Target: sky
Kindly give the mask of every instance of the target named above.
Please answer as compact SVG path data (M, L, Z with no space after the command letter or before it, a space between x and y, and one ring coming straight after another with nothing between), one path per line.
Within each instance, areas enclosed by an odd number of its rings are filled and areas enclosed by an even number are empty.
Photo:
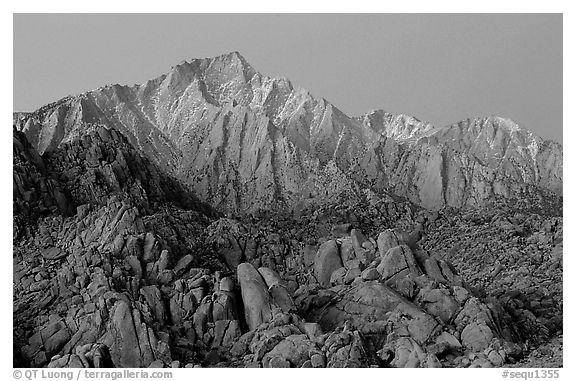
M13 111L31 111L68 95L81 93L108 84L136 84L161 75L183 60L216 56L238 50L254 68L264 75L285 77L319 97L324 97L348 115L355 116L377 109L407 114L441 127L463 119L495 115L510 118L541 136L562 143L562 14L206 14L14 14Z

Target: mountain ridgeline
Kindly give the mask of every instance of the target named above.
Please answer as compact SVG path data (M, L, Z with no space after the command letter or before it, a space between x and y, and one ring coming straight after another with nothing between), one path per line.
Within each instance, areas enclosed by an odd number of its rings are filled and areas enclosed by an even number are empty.
M544 199L562 199L562 146L556 142L544 140L508 119L493 117L465 120L449 126L438 128L410 116L393 114L379 110L357 117L349 117L323 98L318 98L284 78L271 78L258 73L237 51L214 58L197 59L177 65L167 74L135 86L107 86L75 96L67 97L29 113L14 113L14 123L41 156L83 136L91 126L100 125L120 132L138 152L155 166L188 187L203 201L222 211L241 213L264 209L294 209L331 202L339 196L358 194L367 191L398 196L429 209L481 206L497 197L513 198L532 194Z

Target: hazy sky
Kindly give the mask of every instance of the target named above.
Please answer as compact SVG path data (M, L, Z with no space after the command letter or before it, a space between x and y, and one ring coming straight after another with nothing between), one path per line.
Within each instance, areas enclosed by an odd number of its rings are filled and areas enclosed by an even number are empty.
M437 15L351 14L329 15L224 15L156 15L152 14L132 15L49 15L21 14L14 16L14 111L30 111L70 94L76 94L111 83L129 84L140 83L164 73L183 60L215 56L232 51L239 51L255 69L268 76L284 76L318 96L325 98L349 115L359 115L375 109L408 114L440 126L470 117L497 115L511 118L544 137L562 142L562 15L461 15L443 14Z

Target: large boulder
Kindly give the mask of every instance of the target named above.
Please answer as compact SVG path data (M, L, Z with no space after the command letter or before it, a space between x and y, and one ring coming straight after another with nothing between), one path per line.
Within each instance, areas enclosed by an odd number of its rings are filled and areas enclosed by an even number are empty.
M410 275L414 278L422 274L421 270L415 259L413 254L409 247L405 245L401 245L389 249L382 257L381 261L377 268L378 272L382 275L382 279L390 286L398 290L400 289L399 284Z
M155 319L157 321L161 324L164 324L166 320L166 311L162 300L160 291L157 286L153 285L149 286L145 286L140 288L140 293L150 308Z
M359 259L357 259L352 240L350 237L346 237L339 240L340 244L340 256L343 263L344 267L348 269L358 267Z
M444 288L442 289L437 288L433 289L428 288L421 290L417 298L419 304L423 305L428 313L439 318L443 323L448 323L458 311L460 309L460 305L450 294L448 290Z
M214 338L211 345L212 348L223 347L227 348L231 346L237 338L241 336L240 324L238 320L219 320L215 321L214 332Z
M482 322L473 322L466 326L461 333L461 340L463 345L469 349L473 351L482 351L488 347L491 341L494 336L491 330L486 323Z
M332 272L339 268L344 267L339 252L337 243L333 240L329 240L321 245L316 255L314 263L314 271L319 284L324 287L330 287L330 279Z
M375 257L376 246L374 241L369 239L365 237L359 229L352 229L350 235L352 242L353 248L358 259L365 264L367 264L373 261Z
M438 328L439 324L434 318L387 286L377 281L367 281L345 286L338 286L331 289L341 296L335 297L336 301L309 315L309 320L316 319L325 331L330 331L348 321L361 331L369 331L371 323L388 320L400 326L404 326L407 332L419 343L424 343L433 333Z
M387 229L379 234L377 242L378 250L381 258L384 258L389 249L398 246L403 243L398 236L396 231L393 229Z
M293 334L281 341L269 352L264 355L262 362L264 367L279 367L275 365L274 358L279 358L288 362L289 366L299 368L314 354L321 355L320 351L312 341L304 334Z
M285 286L285 282L282 279L278 274L277 272L270 268L266 267L259 267L258 271L264 280L266 284L269 288L275 285L281 285Z
M268 288L264 280L258 271L250 263L243 263L237 266L237 276L240 286L246 321L250 330L257 328L261 323L269 321L272 317L272 310L270 297L268 292Z
M115 366L118 367L147 367L151 362L155 360L158 354L159 341L153 331L142 321L140 313L137 309L132 309L128 303L122 300L118 300L114 305L110 313L111 318L108 329L102 341L105 344L110 348L110 353Z
M70 332L65 323L61 320L51 324L45 328L41 331L42 341L43 341L47 356L49 357L59 352L66 343L70 340L71 336Z
M235 295L231 292L221 291L214 294L215 298L214 300L212 309L213 321L216 322L220 320L237 320L236 304Z

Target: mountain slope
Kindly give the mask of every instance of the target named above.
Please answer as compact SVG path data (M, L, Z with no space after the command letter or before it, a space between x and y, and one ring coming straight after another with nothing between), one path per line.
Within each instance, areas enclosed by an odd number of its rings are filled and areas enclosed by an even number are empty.
M197 59L177 65L167 74L133 87L116 85L108 86L50 104L32 113L14 114L15 123L41 154L55 149L61 144L82 134L88 124L102 124L113 128L125 135L131 144L157 165L189 185L203 199L221 210L243 212L264 208L292 208L296 205L332 198L344 190L342 184L355 183L378 192L390 191L428 208L437 209L445 205L457 207L481 205L498 194L507 197L529 189L562 195L562 145L542 139L518 127L514 122L495 117L465 121L441 129L408 116L375 111L363 116L351 118L324 99L317 98L283 78L270 78L258 73L237 51L214 58Z

